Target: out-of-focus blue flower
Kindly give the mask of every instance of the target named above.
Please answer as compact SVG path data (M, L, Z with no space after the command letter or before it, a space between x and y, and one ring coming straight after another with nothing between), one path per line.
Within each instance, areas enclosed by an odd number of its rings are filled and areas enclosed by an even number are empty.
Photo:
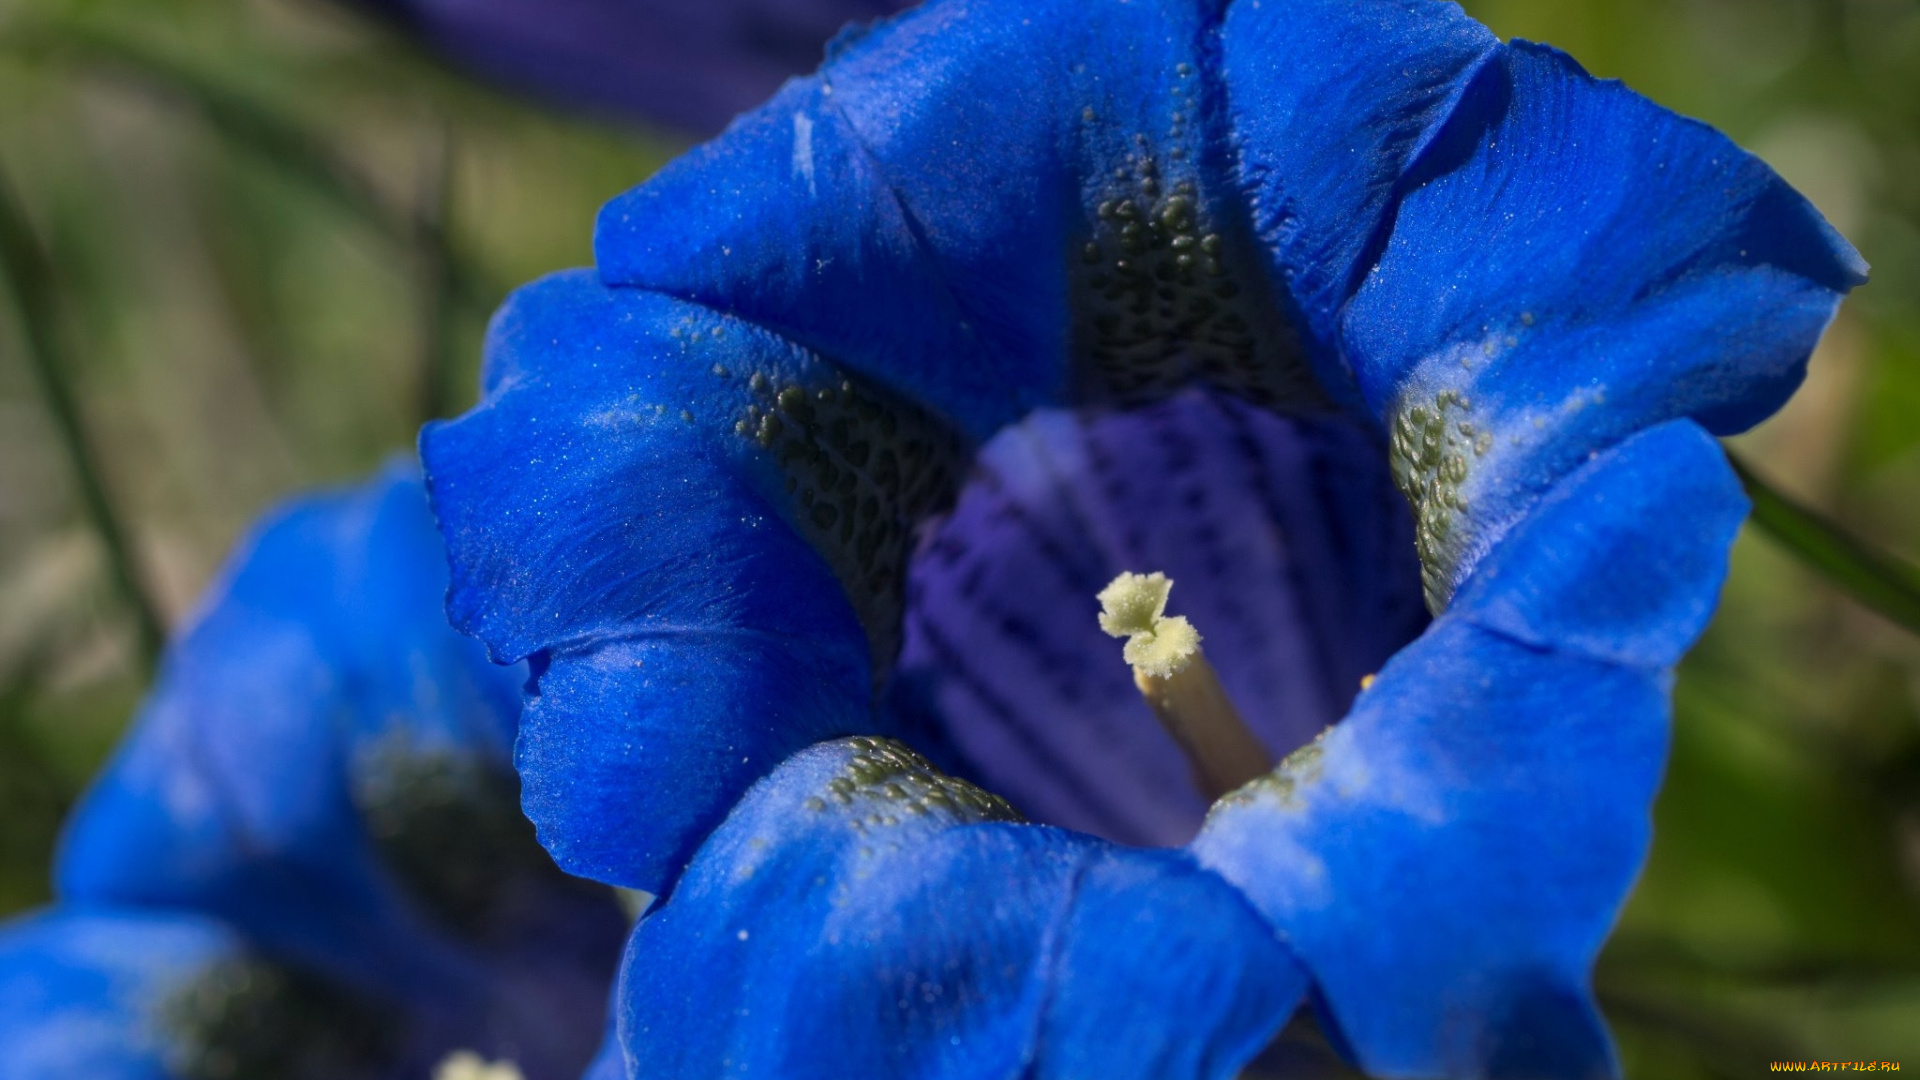
M356 0L360 4L394 20L438 51L486 76L529 90L612 114L702 133L717 131L736 114L760 102L789 77L815 67L828 40L847 23L873 19L904 9L910 0Z
M607 890L564 876L539 849L519 809L510 759L522 672L489 665L478 647L444 625L445 558L415 468L396 464L361 489L301 500L277 513L241 547L168 661L137 723L70 823L56 867L58 906L0 933L0 1077L422 1077L451 1049L514 1059L529 1077L576 1077L594 1047L625 923Z
M1500 43L1452 5L1423 1L941 0L841 43L824 68L602 211L595 271L559 275L522 290L495 319L481 406L424 434L429 481L452 556L454 623L535 672L518 754L530 814L563 867L665 896L630 944L618 1028L627 1075L842 1075L1229 1076L1291 1013L1305 988L1339 1049L1379 1075L1601 1076L1616 1066L1589 988L1590 966L1642 860L1665 748L1670 669L1710 615L1745 501L1712 440L1771 414L1798 383L1814 341L1865 266L1798 194L1737 146L1538 45ZM1166 571L1238 710L1280 768L1210 806L1097 626L1095 593L1119 571Z

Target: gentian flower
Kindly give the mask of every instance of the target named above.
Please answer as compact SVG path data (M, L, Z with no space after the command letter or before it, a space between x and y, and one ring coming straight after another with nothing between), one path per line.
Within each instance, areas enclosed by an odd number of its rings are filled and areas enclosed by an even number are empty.
M413 465L394 465L360 489L299 500L275 514L241 547L168 660L142 715L71 821L56 867L58 905L0 931L0 1077L424 1077L443 1056L458 1049L513 1062L529 1077L576 1077L596 1045L625 921L608 890L564 876L539 849L518 807L510 758L522 672L494 666L444 622L445 557Z
M1423 0L940 0L838 43L824 66L602 211L596 266L523 288L494 322L480 406L423 434L430 488L453 561L453 622L535 673L517 750L529 814L562 867L661 897L628 946L608 1075L1230 1077L1308 1000L1340 1052L1381 1076L1602 1076L1617 1069L1589 969L1644 857L1665 748L1671 669L1710 616L1745 501L1714 441L1778 409L1862 261L1797 193L1726 139L1534 43L1501 43L1451 5ZM1121 660L1095 597L1122 572L1165 572L1236 717L1211 736L1160 724L1165 687Z
M487 77L580 106L704 134L717 131L737 113L761 101L787 78L814 67L828 39L847 22L873 19L904 9L908 0L357 0L358 4L393 21L439 52Z

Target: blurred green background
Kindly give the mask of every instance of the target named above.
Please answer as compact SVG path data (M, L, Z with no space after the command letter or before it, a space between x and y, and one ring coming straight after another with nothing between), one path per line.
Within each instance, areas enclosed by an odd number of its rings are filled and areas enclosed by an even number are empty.
M469 403L486 314L515 282L587 261L594 210L683 147L680 137L586 121L488 90L423 57L397 36L322 0L0 0L0 179L47 259L24 285L58 325L0 301L0 915L44 901L57 825L138 703L151 655L122 580L133 577L159 625L179 622L247 521L290 490L354 478L410 444L420 420ZM1765 533L1747 529L1720 615L1678 680L1674 747L1650 864L1597 974L1631 1076L1746 1077L1784 1059L1920 1061L1920 638L1868 609ZM1718 125L1805 191L1874 264L1874 280L1848 302L1816 357L1810 382L1783 414L1732 445L1759 475L1901 564L1920 550L1920 0L1477 0L1467 8L1502 35L1549 41L1667 105ZM123 550L102 542L67 427L48 406L48 376L69 396Z

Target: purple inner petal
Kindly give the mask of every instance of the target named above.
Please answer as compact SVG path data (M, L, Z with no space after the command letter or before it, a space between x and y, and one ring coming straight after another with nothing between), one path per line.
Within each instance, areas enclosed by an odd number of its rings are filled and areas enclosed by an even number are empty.
M1116 640L1098 629L1096 593L1121 571L1164 571L1176 582L1167 611L1190 618L1238 711L1277 760L1343 716L1363 678L1419 633L1426 622L1407 506L1392 484L1378 436L1343 419L1282 417L1220 394L1192 391L1141 408L1096 412L1042 411L1000 434L984 449L952 513L928 528L910 569L905 641L887 704L958 768L1037 819L1131 844L1176 846L1192 838L1208 807L1181 752L1140 698Z

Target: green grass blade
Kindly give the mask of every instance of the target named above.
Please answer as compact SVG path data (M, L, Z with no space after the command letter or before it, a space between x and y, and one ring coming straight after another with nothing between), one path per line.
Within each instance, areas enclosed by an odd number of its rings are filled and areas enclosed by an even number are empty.
M454 187L457 165L456 135L452 124L444 122L429 148L415 215L422 347L416 417L423 423L451 415L459 409L451 386L452 372L458 367L459 329L462 296L453 244Z
M1920 634L1920 571L1891 556L1874 550L1821 513L1801 504L1772 487L1730 452L1728 457L1753 503L1752 523L1798 559L1819 572L1848 596L1908 630Z
M61 447L73 470L83 506L106 554L111 575L135 622L142 658L150 672L164 642L165 627L128 539L128 532L105 483L97 454L85 430L76 397L65 375L72 367L59 326L60 308L52 262L40 245L4 174L0 174L0 277L18 314L26 359L45 404Z

